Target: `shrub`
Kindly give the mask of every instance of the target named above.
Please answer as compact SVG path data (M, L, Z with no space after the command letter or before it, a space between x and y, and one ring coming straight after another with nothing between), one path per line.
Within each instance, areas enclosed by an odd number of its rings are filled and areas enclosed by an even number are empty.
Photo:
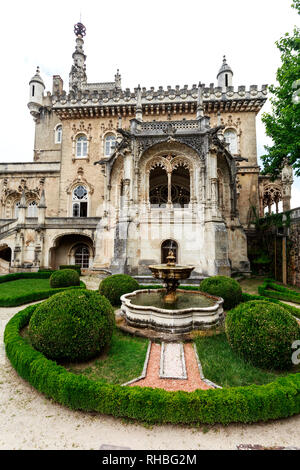
M65 287L74 286L78 286L80 285L80 281L78 273L75 270L71 269L63 269L65 270L55 271L52 275L51 273L50 281L50 285L52 288Z
M235 280L229 277L223 276L215 276L203 280L200 284L200 291L223 298L224 300L224 304L223 306L225 310L229 310L239 304L242 300L242 290L240 284Z
M125 294L132 292L139 289L139 285L137 281L129 275L121 274L117 274L109 276L101 281L99 288L99 292L103 295L108 298L112 305L117 306L121 304L120 297Z
M228 341L235 352L246 360L251 362L256 366L267 369L286 369L292 367L292 343L300 338L300 329L296 320L287 310L276 304L264 301L249 301L239 305L234 309L227 313L225 324L225 329Z
M75 410L93 411L117 417L124 417L150 423L162 423L209 424L218 423L227 424L233 422L250 423L288 417L300 413L300 374L291 374L285 377L281 377L271 383L261 386L255 385L220 389L198 390L191 392L178 391L174 392L137 386L133 387L108 384L104 384L100 381L94 381L82 375L78 375L68 371L63 367L48 359L41 353L33 349L26 339L20 336L20 330L27 325L37 306L33 305L26 308L12 317L6 326L4 336L5 347L7 356L19 375L41 393L61 404Z
M65 291L55 295L43 303L39 304L31 318L29 325L29 338L34 348L41 352L47 357L56 360L79 361L87 360L99 354L106 345L110 342L113 330L114 322L114 314L113 309L108 300L97 292L80 289L75 291Z
M81 269L80 265L60 265L59 268L61 270L67 269L71 269L75 270L78 274L80 277L81 275Z

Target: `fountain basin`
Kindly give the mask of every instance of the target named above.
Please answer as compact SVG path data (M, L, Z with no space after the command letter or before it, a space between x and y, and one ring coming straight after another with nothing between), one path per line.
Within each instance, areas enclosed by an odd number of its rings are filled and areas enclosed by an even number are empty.
M221 298L197 291L188 291L181 289L177 289L177 300L173 304L165 303L164 301L166 289L143 289L121 296L121 313L128 325L133 327L142 328L148 328L156 331L168 333L182 333L189 332L193 330L204 330L221 324L224 318L223 307L223 299Z

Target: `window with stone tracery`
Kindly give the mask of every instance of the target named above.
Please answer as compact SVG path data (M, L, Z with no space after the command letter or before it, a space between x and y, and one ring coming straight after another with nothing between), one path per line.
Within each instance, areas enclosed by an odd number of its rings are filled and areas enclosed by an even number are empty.
M27 217L37 217L38 215L38 207L36 201L32 201L28 204L27 213Z
M88 209L88 194L87 190L84 186L80 185L73 190L72 197L72 216L75 217L87 217Z
M114 134L107 134L104 140L104 154L105 156L109 156L112 155L112 154L115 149L116 142L116 138Z
M235 130L233 129L227 129L224 133L224 137L226 142L229 143L229 150L232 155L233 153L233 155L238 153L237 142L237 134Z
M84 135L80 135L76 140L76 158L85 158L87 157L88 141L86 136Z
M189 169L182 164L180 164L171 170L168 174L165 168L159 165L151 169L149 176L149 199L151 206L155 206L161 208L166 207L167 203L172 204L174 208L183 208L189 205L190 199L190 174Z
M15 203L14 210L14 218L18 218L19 211L20 201L18 201Z

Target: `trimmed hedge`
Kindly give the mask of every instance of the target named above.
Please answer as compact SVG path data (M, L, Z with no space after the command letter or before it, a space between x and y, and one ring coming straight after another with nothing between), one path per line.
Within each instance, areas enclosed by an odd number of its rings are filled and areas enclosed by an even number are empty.
M287 310L294 316L298 318L300 318L300 309L291 305L281 302L278 300L274 298L269 298L264 296L258 295L254 295L246 293L242 293L242 302L246 302L252 300L262 300L279 305Z
M242 298L242 290L240 285L237 281L232 278L225 276L213 276L203 280L200 284L200 291L223 298L225 303L223 304L224 310L230 310L241 302Z
M234 351L241 357L258 367L266 369L287 369L292 367L292 343L300 338L300 328L295 318L284 308L279 305L264 301L259 301L256 300L242 303L227 313L225 323L225 330L228 342Z
M80 285L80 281L78 273L75 270L71 269L63 269L65 270L55 271L55 272L51 274L50 281L50 286L53 288L63 287L78 286Z
M107 299L96 291L90 291L81 289L74 292L66 291L57 294L39 305L35 310L29 322L29 338L34 348L43 353L47 357L54 360L75 361L86 361L99 354L105 346L109 344L113 331L114 323L114 311L111 305Z
M274 298L280 300L284 300L300 304L300 293L292 290L280 285L276 284L273 280L269 279L265 279L262 285L258 287L259 294L267 297Z
M61 270L68 269L72 269L76 271L77 271L78 275L81 276L81 269L80 265L60 265L59 268Z
M51 277L52 272L48 271L42 271L40 272L25 272L13 273L1 276L0 277L0 283L1 283L18 280L21 279L46 279Z
M128 275L122 274L117 274L106 277L102 280L99 286L99 293L103 295L110 301L113 306L118 306L121 304L120 297L125 294L132 292L139 289L139 285L137 281L132 277Z
M18 332L29 323L31 316L38 306L34 305L26 308L15 315L6 326L4 337L6 353L13 366L22 378L26 380L41 393L61 404L75 410L93 411L117 417L126 417L149 423L167 423L204 424L239 422L248 423L288 417L300 412L300 374L292 374L265 385L259 386L255 385L228 389L220 389L198 390L191 392L180 391L170 392L160 389L103 384L99 381L93 381L82 375L77 375L68 371L63 367L48 359L39 352L33 349Z

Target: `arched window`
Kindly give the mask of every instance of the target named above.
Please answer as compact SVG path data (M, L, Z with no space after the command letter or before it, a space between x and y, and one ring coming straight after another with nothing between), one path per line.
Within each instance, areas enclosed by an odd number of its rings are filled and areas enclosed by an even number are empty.
M232 155L233 153L233 155L238 153L237 146L237 134L235 130L231 129L227 129L224 133L224 137L226 142L229 143L229 150Z
M60 125L58 125L55 130L55 143L60 144L62 141L62 126Z
M82 135L78 137L76 141L76 158L83 158L87 157L87 153L88 143L87 137L84 135Z
M83 245L78 245L75 250L75 263L76 265L80 265L81 268L89 268L89 259L90 255L89 250L87 246L82 244Z
M171 196L172 202L174 207L179 207L183 208L189 205L190 199L190 174L189 169L182 165L180 165L172 171L172 177Z
M173 253L175 257L175 262L177 265L178 261L178 243L171 239L164 241L161 246L161 262L162 264L166 264L167 262L167 257L170 250L172 250Z
M27 217L37 217L38 215L38 207L36 201L32 201L28 204L27 213Z
M14 210L14 218L18 218L19 209L20 203L20 201L18 201L15 203Z
M73 190L72 197L72 216L75 217L87 217L88 207L88 193L85 187L81 185L79 185Z
M166 203L168 202L168 177L165 169L160 166L155 166L157 167L151 169L149 177L149 199L151 206L160 207L166 207Z
M110 134L106 136L104 140L104 155L106 156L110 156L113 152L115 148L116 143L116 139L115 135L111 134Z

